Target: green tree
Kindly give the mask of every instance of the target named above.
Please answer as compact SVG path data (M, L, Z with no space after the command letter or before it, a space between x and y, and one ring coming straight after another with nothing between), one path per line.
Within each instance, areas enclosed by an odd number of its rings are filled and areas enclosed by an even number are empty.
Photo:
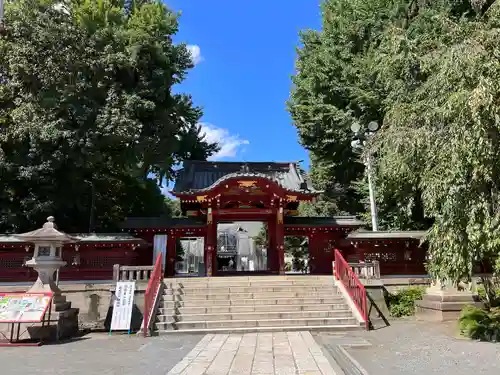
M499 32L500 3L490 0L348 0L328 0L322 5L323 27L320 32L308 31L303 34L289 107L302 143L312 153L313 164L320 164L325 172L323 182L339 184L345 194L366 200L366 187L362 175L363 167L350 148L350 126L354 122L378 121L382 128L368 145L368 152L375 154L375 182L380 215L386 228L418 228L433 224L428 237L431 259L429 270L433 275L456 281L470 277L475 262L499 259L500 243L500 214L498 202L500 120L497 99L500 95ZM342 201L339 197L333 200L340 212ZM350 206L350 212L356 212L356 207Z
M172 38L177 31L177 16L159 1L79 0L21 0L6 3L5 28L0 39L0 225L0 231L21 231L30 229L50 214L56 216L59 226L67 231L113 230L126 215L158 215L166 211L158 184L173 177L175 166L187 159L204 159L218 149L205 141L197 124L202 114L201 109L194 106L189 95L173 93L173 86L181 82L193 65L185 45L173 43Z
M261 229L258 234L254 237L254 241L255 247L259 249L268 248L268 228L267 223L263 223Z
M470 278L475 263L500 258L500 213L498 209L500 172L497 160L500 155L499 109L496 98L500 96L500 87L497 82L500 76L499 43L499 27L500 3L491 1L441 1L420 7L406 28L389 28L377 51L372 70L389 90L384 101L386 112L383 128L372 148L377 154L377 176L381 191L386 194L400 197L399 203L404 203L399 192L402 187L410 186L419 191L425 214L436 220L428 237L432 260L429 269L434 275L456 281Z
M183 216L181 207L179 199L169 197L165 197L164 201L165 203L167 212L170 217L176 218L181 217Z
M301 33L301 43L296 64L297 72L293 79L293 87L288 107L298 131L300 141L311 153L311 177L316 187L325 192L317 203L304 205L304 211L310 214L328 215L347 214L360 214L364 217L368 216L368 191L364 173L365 168L357 152L351 148L352 136L351 125L356 122L366 124L371 121L383 122L385 111L383 100L387 91L370 69L377 47L384 36L384 31L389 27L405 24L410 14L413 1L377 0L326 0L322 5L323 26L321 31L308 30ZM402 229L429 225L419 217L399 213L399 203L393 200L386 200L379 194L379 216L385 219L380 224L381 228ZM410 191L405 194L409 211L419 212L417 193Z

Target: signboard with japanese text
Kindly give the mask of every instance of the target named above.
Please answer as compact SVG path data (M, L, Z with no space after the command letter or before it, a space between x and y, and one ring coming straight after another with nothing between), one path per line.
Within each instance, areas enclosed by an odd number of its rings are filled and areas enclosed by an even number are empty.
M41 322L50 305L53 296L52 293L0 293L0 323L32 323Z
M132 312L134 303L135 281L119 281L116 285L115 300L114 298L113 309L110 331L126 330L130 330L131 324Z

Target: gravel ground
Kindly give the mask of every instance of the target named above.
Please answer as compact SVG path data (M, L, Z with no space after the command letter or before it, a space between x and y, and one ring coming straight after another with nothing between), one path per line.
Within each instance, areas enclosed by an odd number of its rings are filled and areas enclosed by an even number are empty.
M164 375L192 349L204 335L172 335L150 338L146 339L142 337L122 335L116 336L109 336L105 334L91 334L81 339L56 345L47 345L39 347L18 347L0 348L0 374L19 375L44 374L70 375L87 375L91 374L108 375L116 374L133 375Z
M368 332L355 332L348 335L349 339L365 339L372 345L367 347L345 347L350 355L371 375L449 374L458 375L500 375L500 344L477 342L458 337L456 329L456 323L428 323L409 320L392 322L392 326ZM335 343L336 338L321 334L321 341Z

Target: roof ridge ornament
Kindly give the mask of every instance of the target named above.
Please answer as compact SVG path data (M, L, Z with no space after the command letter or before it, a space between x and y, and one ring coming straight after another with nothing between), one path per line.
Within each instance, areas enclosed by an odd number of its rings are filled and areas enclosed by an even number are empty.
M244 163L241 167L240 171L243 173L250 173L250 169L248 165L248 163Z

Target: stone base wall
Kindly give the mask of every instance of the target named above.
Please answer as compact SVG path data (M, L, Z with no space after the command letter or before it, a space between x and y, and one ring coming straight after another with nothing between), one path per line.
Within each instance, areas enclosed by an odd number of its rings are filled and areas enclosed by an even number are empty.
M59 286L62 292L71 303L72 307L79 309L79 322L80 328L87 329L109 330L112 312L112 297L114 293L115 287L113 283L85 284L87 283L69 284L64 283ZM383 318L389 319L388 309L384 297L384 290L392 292L405 287L418 285L423 286L430 284L430 279L424 278L384 278L373 285L365 285L369 296L368 305L372 322L375 323L378 321L383 324ZM132 331L138 331L142 323L144 307L144 295L147 283L136 283L135 302L132 319ZM24 292L28 289L30 285L15 286L0 284L0 292Z
M416 317L418 320L439 322L450 321L454 321L458 319L463 308L467 305L473 305L481 308L483 304L474 300L471 296L462 296L458 294L453 295L449 295L444 298L438 299L434 296L430 295L424 295L423 300L417 301L415 303L415 307Z
M87 329L108 330L110 324L112 312L112 297L115 287L111 282L106 284L63 284L59 285L63 295L67 298L73 308L79 309L79 325L81 329ZM135 301L132 319L132 330L137 331L142 323L142 315L144 308L144 294L147 284L145 283L136 283ZM29 285L17 286L0 284L0 292L4 293L13 292L25 292L29 287ZM6 324L1 328L8 328Z

